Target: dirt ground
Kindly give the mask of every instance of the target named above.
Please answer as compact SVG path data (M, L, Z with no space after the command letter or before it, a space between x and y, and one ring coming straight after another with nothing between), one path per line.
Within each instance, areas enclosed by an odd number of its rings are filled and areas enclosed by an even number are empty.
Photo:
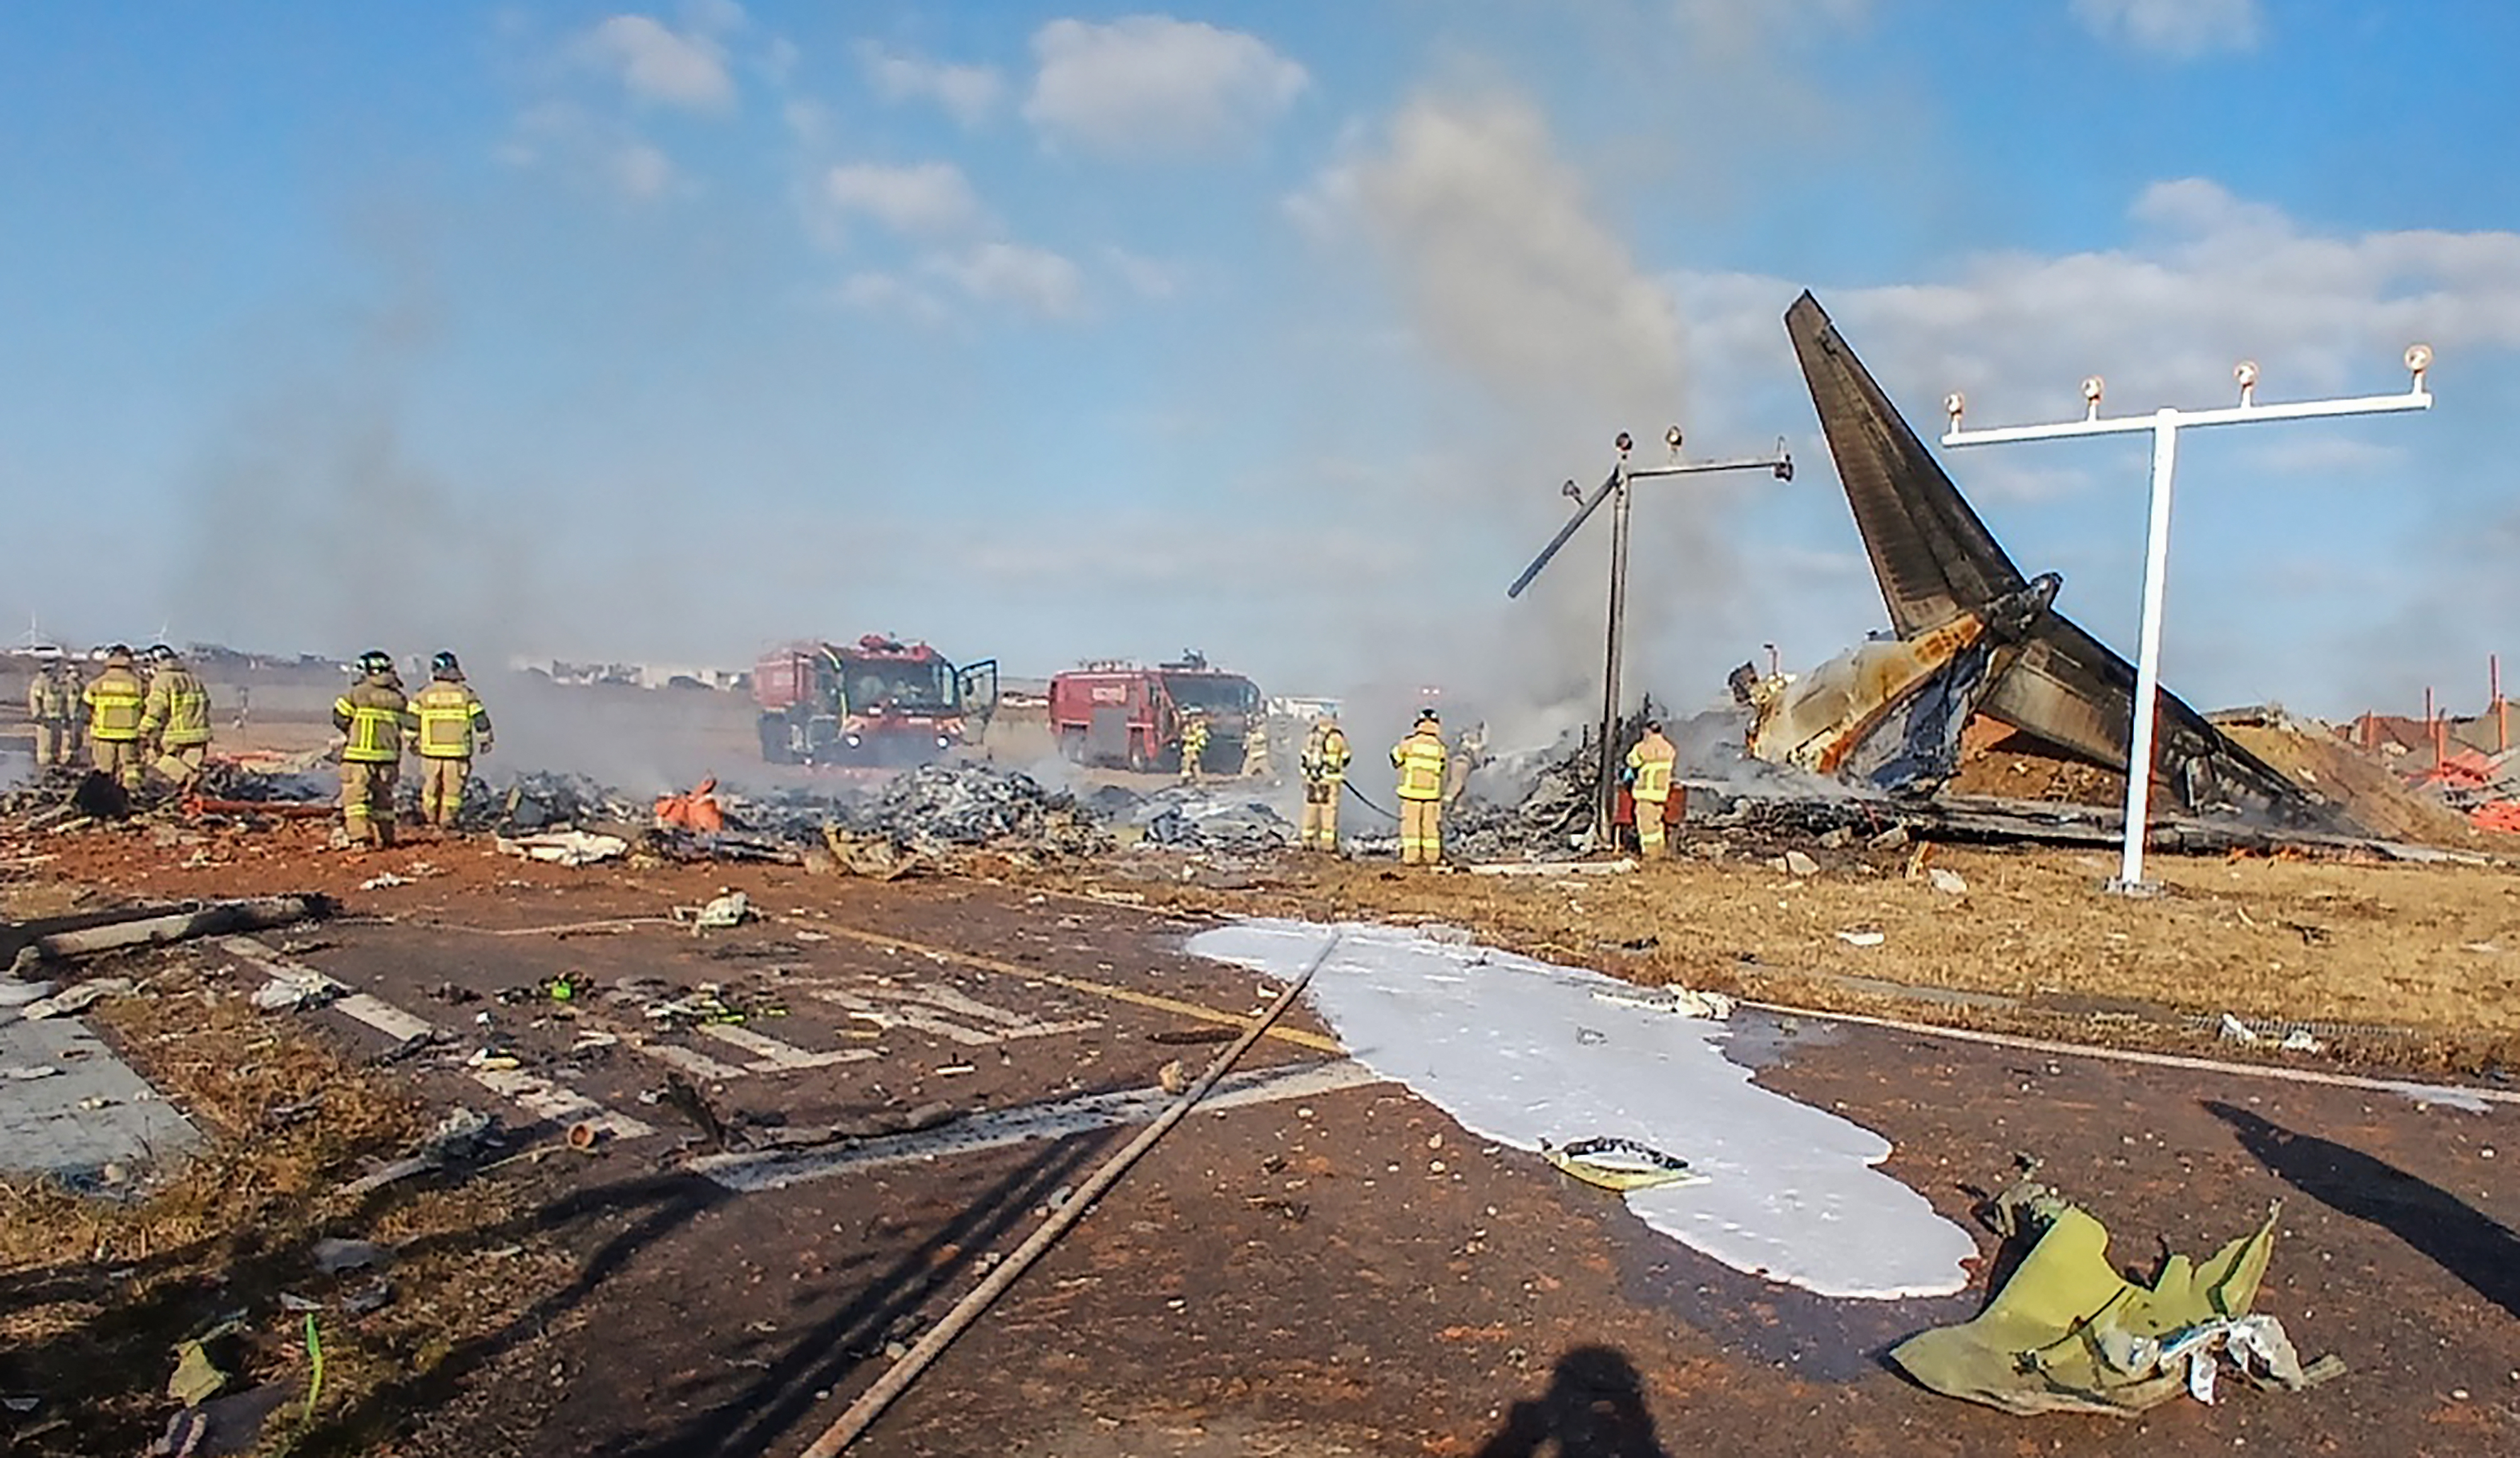
M1951 1299L1829 1301L1720 1266L1530 1155L1479 1142L1404 1087L1361 1072L1307 1011L1253 1049L1237 1102L1187 1119L876 1427L855 1451L878 1454L1925 1454L2520 1451L2520 1104L2507 1099L2520 942L2520 878L2508 866L2161 858L2159 899L2106 896L2107 860L2070 852L1823 849L1803 877L1699 832L1680 859L1622 874L1508 878L1295 858L1234 865L1139 850L1082 864L976 856L961 875L881 884L758 864L566 869L505 858L477 839L336 854L321 824L252 829L158 822L66 835L0 835L0 895L17 918L141 900L323 891L342 913L321 927L135 954L90 968L141 980L93 1021L206 1135L206 1153L121 1201L23 1181L0 1191L0 1396L12 1452L137 1453L167 1422L174 1343L237 1317L219 1351L239 1390L266 1396L265 1453L429 1455L796 1453L1156 1109L1170 1065L1193 1073L1271 990L1181 949L1191 933L1236 914L1446 923L1553 961L1748 995L1729 1048L1769 1088L1841 1114L1892 1142L1888 1171L1979 1235L1976 1284ZM2174 1403L2138 1420L2008 1417L1921 1391L1884 1362L1890 1344L1981 1305L2000 1252L1969 1212L2023 1155L2110 1224L2120 1264L2212 1248L2284 1206L2265 1299L2308 1355L2339 1352L2348 1376L2314 1391ZM360 1196L342 1190L459 1107L497 1115L499 1144ZM302 1013L252 1011L267 962L318 970L354 995ZM668 917L734 886L765 919L703 937ZM383 1271L322 1275L309 1253L326 1236L390 1246ZM2279 1053L2216 1035L2226 1011L2268 1030L2307 1024L2323 1051ZM2484 1113L2392 1090L2401 1077L2470 1081ZM342 1303L381 1273L390 1299L355 1316ZM310 1405L309 1300L327 1367ZM2189 1068L2127 1061L2124 1049L2202 1056ZM610 1131L581 1153L562 1136L588 1119Z

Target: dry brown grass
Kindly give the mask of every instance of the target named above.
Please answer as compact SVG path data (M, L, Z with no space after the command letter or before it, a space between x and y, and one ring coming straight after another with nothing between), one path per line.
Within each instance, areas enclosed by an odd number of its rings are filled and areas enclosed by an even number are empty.
M430 1114L389 1075L352 1066L292 1020L255 1014L210 957L180 956L145 973L144 995L103 1004L95 1020L131 1062L197 1123L208 1147L166 1183L122 1204L28 1179L0 1186L0 1351L10 1390L40 1394L43 1406L18 1426L16 1452L67 1455L141 1451L176 1408L163 1394L177 1343L237 1312L248 1326L230 1348L233 1390L271 1382L291 1390L259 1451L355 1453L395 1423L389 1393L422 1380L454 1349L495 1332L538 1294L567 1280L569 1262L546 1241L517 1231L517 1190L496 1172L459 1183L409 1181L361 1198L338 1193L372 1161L403 1154L432 1121ZM280 1309L281 1291L324 1301L375 1274L319 1275L306 1253L322 1235L364 1239L394 1247L391 1304L356 1320L331 1308L317 1315L327 1372L312 1423L300 1420L308 1374L302 1316ZM284 1126L270 1112L321 1098L316 1114Z
M1822 874L1800 880L1742 856L1651 865L1632 875L1504 878L1404 872L1371 863L1310 863L1268 885L1241 890L1134 885L1151 903L1231 912L1459 924L1514 949L1648 982L1674 981L1799 1005L2144 1045L2190 1044L2183 1014L2376 1025L2421 1034L2338 1050L2415 1067L2479 1068L2520 1054L2520 876L2501 868L2276 859L2156 858L2148 864L2168 892L2147 902L2103 894L2115 858L2090 853L1934 848L1930 864L1959 872L1969 889L1955 897L1908 875L1904 856L1822 852ZM1958 1007L1870 989L1850 978L2012 998L2011 1008ZM1851 946L1839 932L1880 932L1879 946Z

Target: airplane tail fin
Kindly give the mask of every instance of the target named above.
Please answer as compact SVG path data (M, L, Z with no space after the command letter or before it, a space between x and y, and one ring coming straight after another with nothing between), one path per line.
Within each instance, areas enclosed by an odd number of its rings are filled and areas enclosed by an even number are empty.
M1946 623L2026 587L2026 580L1876 383L1844 342L1816 298L1807 292L1786 311L1785 322L1895 628L1904 638Z
M1896 631L1905 638L1986 610L2029 585L1944 471L1841 338L1815 297L1807 291L1788 308L1785 323ZM2058 748L2110 768L2124 768L2130 752L2135 677L2133 665L2051 608L2043 608L2021 632L2018 651L1986 693L1978 711ZM2232 809L2305 828L2349 829L2343 815L2233 742L2166 689L2160 696L2155 765L2189 809Z

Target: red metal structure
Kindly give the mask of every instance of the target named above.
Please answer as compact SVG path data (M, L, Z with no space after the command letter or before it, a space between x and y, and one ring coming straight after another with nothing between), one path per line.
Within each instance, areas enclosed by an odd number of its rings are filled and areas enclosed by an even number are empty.
M1190 712L1205 712L1209 722L1209 738L1201 767L1226 776L1241 771L1246 737L1265 729L1265 707L1259 689L1248 677L1217 670L1195 652L1179 661L1151 668L1115 661L1099 661L1054 676L1049 693L1049 721L1063 755L1074 762L1146 770L1179 769L1183 725Z
M996 660L959 667L927 645L870 634L849 645L798 641L772 651L756 661L751 680L764 760L775 763L902 766L927 762L979 736L998 705Z

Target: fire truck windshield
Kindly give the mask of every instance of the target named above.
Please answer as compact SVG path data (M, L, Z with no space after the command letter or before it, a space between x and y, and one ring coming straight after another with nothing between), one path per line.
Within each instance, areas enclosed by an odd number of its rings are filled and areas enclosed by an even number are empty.
M886 704L905 709L948 711L958 706L957 683L951 666L939 659L924 662L912 661L851 664L846 677L846 700L851 712L870 712Z
M1258 690L1249 680L1231 675L1167 673L1163 675L1167 691L1178 706L1185 709L1197 708L1215 712L1245 713L1258 707Z

